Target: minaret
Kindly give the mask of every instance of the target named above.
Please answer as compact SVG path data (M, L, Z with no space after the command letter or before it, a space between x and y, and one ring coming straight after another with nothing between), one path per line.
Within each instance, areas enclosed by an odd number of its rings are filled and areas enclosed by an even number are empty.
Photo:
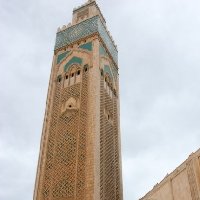
M58 29L48 92L45 115L42 134L39 159L34 194L34 200L123 200L122 187L121 162L119 104L119 87L118 64L117 58L118 54L117 48L109 32L106 27L106 22L95 0L89 0L87 3L73 10L73 18L71 23Z

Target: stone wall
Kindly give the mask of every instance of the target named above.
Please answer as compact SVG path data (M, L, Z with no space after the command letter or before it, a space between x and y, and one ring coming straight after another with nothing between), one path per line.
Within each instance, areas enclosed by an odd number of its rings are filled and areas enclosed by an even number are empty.
M187 160L174 171L170 174L165 177L159 184L155 185L153 189L142 198L139 200L200 200L200 151L199 149L196 153L192 153Z

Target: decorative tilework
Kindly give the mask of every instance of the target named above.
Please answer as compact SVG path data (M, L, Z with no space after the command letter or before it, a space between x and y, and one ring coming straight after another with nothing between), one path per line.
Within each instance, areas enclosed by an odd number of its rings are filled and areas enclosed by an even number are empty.
M65 72L69 69L70 65L75 64L80 64L81 65L82 63L82 59L78 57L74 57L65 65L64 70Z
M98 21L98 31L100 35L107 47L115 62L118 63L118 53L115 46L114 45L112 41L105 28L100 19Z
M118 57L118 53L116 48L113 43L104 26L101 21L100 17L99 16L95 16L95 17L90 18L74 26L68 28L62 31L57 33L55 48L55 50L79 40L82 38L89 36L95 33L99 33L100 36L104 42L107 46L108 49L116 64L117 64Z
M86 37L98 31L98 23L99 17L96 16L96 17L91 18L80 23L74 26L70 27L63 31L57 33L55 48L56 49L60 48L66 45L68 45L76 41L81 39L82 38Z
M100 55L104 56L108 56L106 51L102 45L100 45L99 49Z
M112 72L111 71L110 66L106 65L104 67L104 73L108 73L110 76L110 78L113 78Z
M87 51L92 51L92 42L90 42L79 46L79 48L89 50Z
M62 53L58 55L57 60L57 64L59 64L66 56L67 58L67 54L68 55L70 51L68 51L63 53Z

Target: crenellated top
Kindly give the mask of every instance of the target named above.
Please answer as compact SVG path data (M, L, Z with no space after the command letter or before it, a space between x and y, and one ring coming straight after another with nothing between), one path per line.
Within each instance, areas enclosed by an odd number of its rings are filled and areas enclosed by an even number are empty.
M73 17L72 22L67 25L63 25L63 27L62 28L58 28L55 47L55 50L59 49L63 47L74 43L80 40L90 36L96 33L99 35L107 48L108 51L116 64L117 64L117 47L110 33L107 28L105 19L104 18L98 5L95 0L89 0L84 4L73 10Z
M93 0L90 0L88 1L84 4L76 8L74 8L73 13L73 17L72 24L76 24L85 19L86 18L90 18L97 15L99 16L104 24L106 24L106 21L102 14L100 9L97 3Z

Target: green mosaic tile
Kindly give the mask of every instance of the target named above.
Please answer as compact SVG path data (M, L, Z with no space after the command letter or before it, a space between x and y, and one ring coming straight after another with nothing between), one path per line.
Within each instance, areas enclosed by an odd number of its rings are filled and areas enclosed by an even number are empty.
M93 17L78 24L74 26L72 26L63 31L57 33L55 48L56 49L60 48L66 45L68 45L80 39L88 36L98 31L98 17Z
M80 64L81 66L82 62L82 59L78 57L74 57L65 65L64 70L65 72L68 71L69 67L73 64Z
M111 55L116 63L117 65L118 61L118 54L117 50L114 45L112 41L105 28L100 19L98 21L98 31L100 35L107 47Z
M110 78L113 78L112 73L110 67L111 66L105 65L104 68L104 73L108 73L110 76Z
M70 51L68 51L63 53L62 53L58 55L57 60L57 64L58 64L65 58L66 58Z
M57 33L55 48L55 50L67 45L68 45L81 39L82 38L89 36L95 33L99 33L100 36L104 42L107 46L108 49L116 64L117 64L118 60L118 54L117 50L114 45L105 28L101 21L99 16L95 16L95 17L88 19L74 26L70 27L63 31Z
M100 45L99 49L100 55L104 56L108 56L106 51L104 47L101 45Z
M79 48L89 50L87 51L92 51L92 42L90 42L79 46Z

